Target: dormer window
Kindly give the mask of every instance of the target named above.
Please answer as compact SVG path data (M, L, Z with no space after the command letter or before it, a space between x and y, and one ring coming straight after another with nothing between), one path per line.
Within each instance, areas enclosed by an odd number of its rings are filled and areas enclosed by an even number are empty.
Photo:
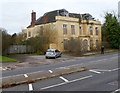
M67 11L63 9L64 10L60 10L59 13L60 16L69 16L69 15L68 11Z

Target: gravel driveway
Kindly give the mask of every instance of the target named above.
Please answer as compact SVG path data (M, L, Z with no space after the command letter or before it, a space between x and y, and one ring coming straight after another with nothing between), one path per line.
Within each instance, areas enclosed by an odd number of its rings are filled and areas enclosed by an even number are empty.
M61 57L54 59L50 58L52 59L45 59L45 56L43 55L20 55L12 56L10 57L18 60L21 62L17 63L13 62L5 63L2 64L2 68L3 72L5 70L10 70L23 68L28 67L34 67L42 65L46 65L53 64L60 62L64 62L64 61L73 59L76 58L71 56L65 55L63 53L62 57Z

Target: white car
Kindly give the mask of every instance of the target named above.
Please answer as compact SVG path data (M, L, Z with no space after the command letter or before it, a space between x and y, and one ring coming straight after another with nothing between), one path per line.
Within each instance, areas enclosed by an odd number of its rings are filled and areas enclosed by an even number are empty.
M54 58L61 57L62 54L63 53L56 49L48 49L45 55L46 59L49 58Z

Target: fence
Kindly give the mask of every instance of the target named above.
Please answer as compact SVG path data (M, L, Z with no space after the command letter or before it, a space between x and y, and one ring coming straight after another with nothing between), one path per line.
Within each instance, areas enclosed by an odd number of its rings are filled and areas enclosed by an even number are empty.
M24 45L12 45L6 50L6 54L18 54L29 53L33 53L34 51L33 47Z

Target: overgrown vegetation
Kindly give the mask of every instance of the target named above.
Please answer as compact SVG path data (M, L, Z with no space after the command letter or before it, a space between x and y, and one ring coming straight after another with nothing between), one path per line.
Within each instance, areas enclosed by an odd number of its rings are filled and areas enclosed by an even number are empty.
M103 42L108 42L103 45L106 46L106 44L110 46L108 47L115 49L119 49L120 45L120 26L118 22L117 17L114 15L116 14L110 13L107 12L105 15L105 21L102 27L102 32Z
M52 27L51 27L48 25L46 25L43 30L44 31L39 31L39 32L38 36L34 37L32 37L28 39L23 42L24 45L30 45L31 46L35 49L34 52L37 53L43 52L43 54L46 50L50 48L50 44L56 44L57 42L57 30Z

